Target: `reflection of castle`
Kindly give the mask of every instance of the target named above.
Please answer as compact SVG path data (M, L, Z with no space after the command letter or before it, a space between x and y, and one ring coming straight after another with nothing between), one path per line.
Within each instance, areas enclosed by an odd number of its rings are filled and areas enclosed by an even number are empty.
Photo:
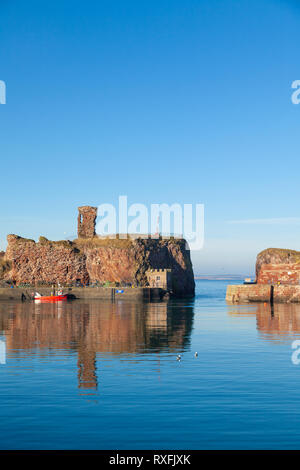
M266 303L260 303L254 304L254 303L247 306L243 305L235 306L228 306L228 313L231 315L256 315L256 319L257 329L262 333L267 334L269 339L279 339L294 333L300 333L300 304L275 304L273 307Z
M176 309L171 302L148 303L123 301L113 303L109 302L92 302L86 303L77 301L73 303L55 304L38 304L20 303L12 305L9 314L6 306L0 304L0 328L6 336L7 352L15 355L20 351L46 348L78 351L78 388L93 389L97 388L96 359L96 353L122 354L127 353L146 353L159 352L164 349L175 350L181 349L188 343L191 331L193 318L193 309L184 302L176 301Z

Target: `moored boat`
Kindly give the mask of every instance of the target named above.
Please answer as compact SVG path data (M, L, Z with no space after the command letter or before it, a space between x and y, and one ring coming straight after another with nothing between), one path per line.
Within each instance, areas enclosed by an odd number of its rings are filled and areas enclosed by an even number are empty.
M60 294L62 295L44 296L36 296L35 294L34 299L35 301L50 302L54 302L67 300L67 294Z

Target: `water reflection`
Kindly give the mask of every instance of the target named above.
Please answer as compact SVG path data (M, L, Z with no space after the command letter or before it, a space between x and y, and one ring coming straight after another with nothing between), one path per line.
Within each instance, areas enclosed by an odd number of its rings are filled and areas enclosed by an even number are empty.
M122 301L114 302L93 301L87 302L76 301L58 304L0 303L0 329L5 337L7 353L15 356L26 351L29 355L32 350L39 351L43 349L77 351L78 385L79 389L97 389L96 353L106 353L114 355L127 354L144 354L163 351L182 351L189 346L193 320L193 302L187 303L183 301L174 301L154 303L149 303Z
M300 334L300 304L274 304L272 307L270 304L262 303L242 305L227 305L229 315L256 315L256 322L257 330L267 337L267 339L274 340L281 340L288 339L293 335Z

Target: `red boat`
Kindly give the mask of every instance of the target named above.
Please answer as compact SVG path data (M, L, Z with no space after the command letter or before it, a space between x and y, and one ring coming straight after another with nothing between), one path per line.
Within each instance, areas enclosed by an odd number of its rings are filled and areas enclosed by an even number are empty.
M35 296L34 299L35 301L50 302L54 302L67 300L67 294L61 294L63 295L49 296Z

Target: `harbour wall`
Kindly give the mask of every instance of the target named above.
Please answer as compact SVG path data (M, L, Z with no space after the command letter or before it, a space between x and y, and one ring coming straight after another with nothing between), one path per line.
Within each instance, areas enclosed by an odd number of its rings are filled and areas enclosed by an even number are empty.
M165 289L157 288L143 287L129 288L92 287L85 287L81 288L72 287L64 289L64 293L68 295L68 299L74 299L99 300L104 299L113 301L117 299L132 300L159 300L163 298L166 293ZM32 294L35 288L24 288L16 287L14 288L0 288L0 300L20 300L24 301L32 299ZM38 291L41 295L51 295L51 288L40 288L39 286Z
M281 285L259 284L255 284L251 285L227 285L226 300L229 303L249 303L247 302L285 303L300 302L300 285Z

